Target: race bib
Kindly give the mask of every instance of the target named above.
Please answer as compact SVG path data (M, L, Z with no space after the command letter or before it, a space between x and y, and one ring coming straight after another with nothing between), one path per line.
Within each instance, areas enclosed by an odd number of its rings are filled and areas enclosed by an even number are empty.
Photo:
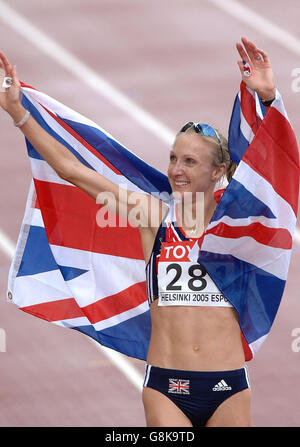
M158 263L158 306L172 306L177 305L190 306L213 306L232 307L231 303L227 300L214 283L204 268L200 264L191 262L188 256L191 249L194 244L194 241L180 241L176 242L163 242L161 246L161 252Z

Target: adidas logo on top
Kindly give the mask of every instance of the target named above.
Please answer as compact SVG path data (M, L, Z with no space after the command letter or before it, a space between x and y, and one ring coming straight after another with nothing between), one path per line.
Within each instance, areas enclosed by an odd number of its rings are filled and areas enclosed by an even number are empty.
M221 381L214 386L212 390L215 391L223 391L232 390L232 387L228 386L226 382L222 379Z

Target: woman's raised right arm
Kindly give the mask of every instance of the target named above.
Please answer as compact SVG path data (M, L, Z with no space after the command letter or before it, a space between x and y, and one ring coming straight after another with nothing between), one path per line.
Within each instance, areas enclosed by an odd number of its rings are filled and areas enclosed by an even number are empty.
M97 172L85 166L65 147L49 134L37 123L33 117L29 116L27 120L20 128L23 134L43 158L56 172L61 178L75 185L92 197L96 200L99 193L104 192L112 193L118 208L118 212L127 218L133 208L139 208L141 226L151 226L149 209L151 209L150 198L147 194L127 191L125 192L117 185ZM0 105L12 118L15 123L19 122L24 118L26 111L20 101L20 83L17 76L16 67L10 64L4 53L0 52L0 69L5 70L5 76L12 79L12 85L8 88L0 89ZM109 209L109 204L105 206Z
M60 177L74 184L96 199L99 192L108 191L117 194L118 186L93 170L88 168L78 161L76 157L66 148L50 135L30 116L28 120L20 127L21 131L43 158L56 172ZM12 118L15 123L19 122L24 118L26 111L20 101L20 83L18 79L15 66L12 67L4 53L0 52L0 68L5 71L5 76L12 78L12 84L9 88L1 89L0 96L0 105Z

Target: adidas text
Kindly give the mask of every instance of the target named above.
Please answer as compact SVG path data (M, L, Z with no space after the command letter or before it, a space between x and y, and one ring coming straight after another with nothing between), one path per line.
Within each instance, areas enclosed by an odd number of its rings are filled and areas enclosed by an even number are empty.
M227 385L227 383L223 380L222 380L214 386L212 390L215 391L225 391L232 390L232 387Z

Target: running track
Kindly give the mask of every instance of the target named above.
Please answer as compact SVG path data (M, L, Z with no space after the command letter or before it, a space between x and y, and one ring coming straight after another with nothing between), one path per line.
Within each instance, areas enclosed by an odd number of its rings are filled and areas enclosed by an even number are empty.
M273 1L247 0L240 3L289 34L283 36L268 23L260 27L263 33L253 28L253 22L241 22L253 16L239 12L233 1L223 0L237 15L219 8L217 0L166 0L159 2L139 0L55 0L51 2L13 0L0 3L0 28L2 48L17 66L21 79L56 98L98 123L146 161L162 170L167 168L170 135L184 123L190 120L214 123L226 134L234 96L240 80L234 43L243 35L253 40L270 55L276 76L276 84L284 98L287 110L296 132L300 137L300 124L297 113L299 107L300 93L292 90L292 70L300 66L300 42L299 21L296 13L297 0ZM0 334L6 333L6 351L0 353L0 426L145 426L140 392L88 337L50 324L23 313L6 301L6 282L10 261L7 251L0 248ZM253 421L255 426L299 426L299 389L300 353L292 350L292 330L300 327L299 273L300 245L295 242L288 282L278 315L269 337L256 357L249 365L253 399ZM15 129L7 116L0 114L1 146L0 206L1 212L0 229L14 244L18 236L30 179L23 138ZM55 50L55 56L44 53L43 40L33 35L1 8L8 4L13 10L53 40L84 65L72 65ZM81 80L86 68L107 81L130 101L127 111L117 106L118 98L109 96ZM143 362L126 359L142 375ZM146 114L138 122L136 109L130 105L138 105ZM155 118L159 131L155 130L151 117ZM165 131L164 137L159 137L160 125Z

